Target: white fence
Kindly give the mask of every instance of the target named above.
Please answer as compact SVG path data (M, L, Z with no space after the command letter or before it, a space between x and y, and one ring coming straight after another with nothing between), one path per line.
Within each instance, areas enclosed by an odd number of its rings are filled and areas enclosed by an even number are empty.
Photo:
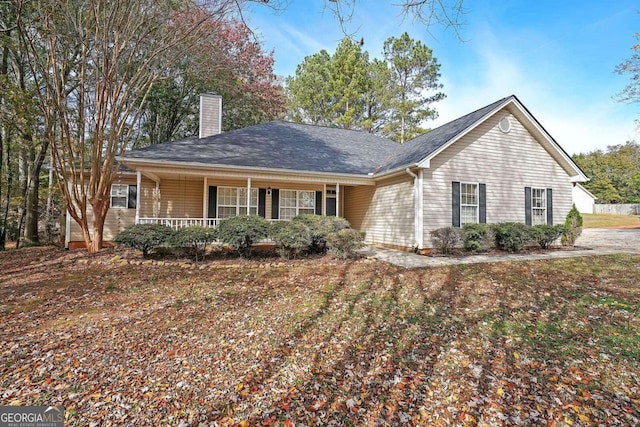
M594 204L594 213L597 214L624 215L640 215L640 204Z

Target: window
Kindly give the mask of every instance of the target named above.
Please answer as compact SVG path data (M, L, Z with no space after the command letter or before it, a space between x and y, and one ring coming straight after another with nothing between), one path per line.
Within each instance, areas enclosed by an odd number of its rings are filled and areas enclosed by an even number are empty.
M479 204L478 189L478 185L476 184L460 183L460 221L461 225L468 223L478 223L478 208Z
M546 213L547 203L546 196L547 192L545 188L532 188L531 191L532 225L547 224L547 211Z
M258 211L258 189L250 189L250 205L248 214L247 212L247 188L243 187L238 188L228 187L219 187L217 192L218 206L218 218L225 218L237 216L252 215L257 215Z
M280 210L278 218L287 220L301 214L315 214L315 191L280 190L280 195L279 206Z
M121 184L112 184L111 188L110 201L110 208L124 208L135 209L137 200L137 185Z

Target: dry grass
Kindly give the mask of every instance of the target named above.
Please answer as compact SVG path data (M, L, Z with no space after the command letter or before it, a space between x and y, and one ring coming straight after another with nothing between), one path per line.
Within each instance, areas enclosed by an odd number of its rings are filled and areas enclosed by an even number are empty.
M617 215L595 214L582 214L583 220L583 228L640 228L640 217L632 215Z
M46 248L32 248L0 254L0 404L42 405L64 404L68 426L161 426L242 426L467 425L500 426L523 425L639 425L640 413L640 256L627 255L407 270L370 260L338 261L327 258L286 262L272 261L211 262L191 269L175 264L141 265L112 260L113 249L95 256Z

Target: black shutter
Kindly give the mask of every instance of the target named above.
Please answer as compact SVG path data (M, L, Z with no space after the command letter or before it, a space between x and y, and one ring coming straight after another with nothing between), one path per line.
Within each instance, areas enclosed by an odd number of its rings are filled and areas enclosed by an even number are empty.
M262 188L261 187L258 191L258 215L264 218L266 217L266 189Z
M480 185L479 183L479 223L486 223L486 184L481 183Z
M553 224L553 201L552 190L551 188L547 188L547 219L547 224Z
M452 226L456 227L460 227L460 182L452 182Z
M217 186L209 186L208 203L208 218L217 218Z
M133 209L135 209L137 204L137 185L129 185L128 188L128 208Z
M532 224L532 192L531 187L525 187L525 224L529 226L533 225Z
M316 191L315 194L315 214L318 215L322 215L322 191Z
M277 189L272 189L272 210L271 219L279 219L279 190Z

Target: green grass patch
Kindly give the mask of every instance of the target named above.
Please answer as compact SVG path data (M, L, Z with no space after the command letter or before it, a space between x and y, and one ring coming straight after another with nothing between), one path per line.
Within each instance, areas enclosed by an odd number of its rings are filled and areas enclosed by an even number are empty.
M640 228L640 217L633 215L619 215L597 214L582 214L583 220L583 228Z

